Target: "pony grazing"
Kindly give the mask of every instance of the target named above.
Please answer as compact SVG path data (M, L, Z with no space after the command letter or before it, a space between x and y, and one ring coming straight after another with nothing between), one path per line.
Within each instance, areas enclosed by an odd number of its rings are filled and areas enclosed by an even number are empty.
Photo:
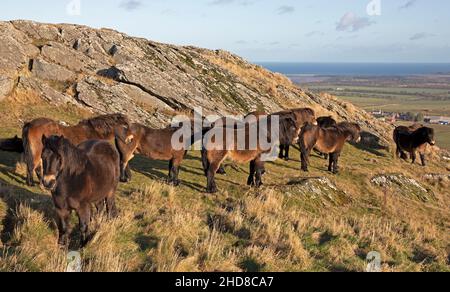
M22 139L18 138L18 136L13 137L15 138L7 139L0 139L0 150L2 151L19 153L23 153L24 149L23 147L23 143Z
M397 157L401 157L402 159L407 160L407 156L405 152L410 153L410 157L412 160L413 165L417 158L416 153L418 149L420 155L422 166L426 166L426 159L425 157L426 145L429 144L432 146L436 145L435 138L434 129L426 127L421 127L421 125L414 125L410 127L402 126L398 127L394 130L394 134L393 138L396 144L396 153Z
M303 128L300 138L301 157L302 171L308 171L309 157L311 153L311 150L315 148L322 153L330 155L329 160L329 171L337 174L339 170L338 164L338 160L346 142L352 142L359 143L361 140L361 129L359 125L354 123L343 122L334 127L326 128L321 128L320 126L308 125Z
M113 146L108 141L90 140L85 142L76 147L63 137L53 136L49 138L42 136L43 150L42 154L43 174L43 185L52 191L52 195L56 210L59 235L59 244L64 246L68 244L70 213L75 210L80 221L81 241L82 248L88 241L88 226L91 219L91 207L93 203L99 210L103 208L106 202L107 213L110 218L116 216L117 212L115 204L115 194L119 181L120 170L119 165L119 155Z
M204 141L204 148L202 151L202 158L203 166L207 180L207 193L215 193L218 191L215 179L215 175L223 162L228 158L239 163L250 163L250 173L246 184L258 187L262 186L262 178L265 162L264 155L270 155L277 143L294 143L298 138L300 131L297 127L296 119L293 113L285 113L278 116L273 115L264 117L260 117L257 121L249 122L242 128L230 128L225 131L223 127L216 127L206 133ZM276 134L271 132L272 126L272 121L274 117L279 117L278 140L276 140ZM270 143L268 150L260 146L265 143ZM261 125L267 125L266 129L261 130ZM253 138L251 133L257 133ZM228 135L232 133L233 139ZM239 141L239 137L241 137L243 141ZM220 143L219 139L224 143Z
M293 109L273 114L276 115L281 115L289 113L291 113L295 116L296 126L297 128L301 130L305 125L309 123L312 124L317 124L314 110L309 108L300 108L296 109ZM289 143L289 141L284 141L286 142L281 142L280 147L280 151L279 158L281 159L285 159L287 162L290 158L289 153L291 144L293 143Z
M153 129L137 123L131 125L129 129L122 129L116 133L116 147L120 155L121 175L120 179L122 183L131 181L131 172L128 165L130 161L134 158L134 154L140 154L153 160L169 161L169 168L168 183L178 186L180 182L178 178L179 174L179 169L188 149L196 141L190 140L193 142L180 149L174 149L172 142L173 135L180 129L177 127L170 127L163 129Z
M106 140L111 141L114 137L116 129L129 126L129 122L127 117L121 114L114 114L110 115L105 115L90 119L81 121L78 125L68 127L50 119L42 118L34 120L24 126L22 135L25 161L27 165L27 185L34 186L33 175L35 171L40 181L42 178L41 155L43 148L41 138L44 134L47 137L54 135L62 135L68 139L72 144L77 145L88 140Z

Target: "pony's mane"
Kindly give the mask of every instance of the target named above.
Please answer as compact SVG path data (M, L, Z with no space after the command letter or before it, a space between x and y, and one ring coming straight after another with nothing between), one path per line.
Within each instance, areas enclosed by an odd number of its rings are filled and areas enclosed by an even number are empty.
M337 129L338 129L343 132L349 133L353 136L355 136L357 133L361 131L361 127L359 125L355 123L346 122L342 122L337 125Z
M73 174L79 174L84 171L85 166L87 161L87 158L85 154L75 146L68 140L64 138L53 136L47 140L48 145L50 145L50 149L55 152L62 156L64 163L63 167Z
M112 132L113 132L116 127L121 125L129 127L129 120L125 115L121 114L111 114L109 115L105 115L99 116L94 118L81 121L78 125L86 126L89 127L98 133L103 136L108 136Z

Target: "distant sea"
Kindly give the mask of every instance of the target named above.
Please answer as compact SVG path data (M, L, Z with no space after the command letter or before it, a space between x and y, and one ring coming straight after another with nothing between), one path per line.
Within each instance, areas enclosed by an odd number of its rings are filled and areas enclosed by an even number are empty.
M395 76L418 75L441 74L450 74L450 63L286 63L262 62L258 64L272 71L288 75L304 75L349 76Z

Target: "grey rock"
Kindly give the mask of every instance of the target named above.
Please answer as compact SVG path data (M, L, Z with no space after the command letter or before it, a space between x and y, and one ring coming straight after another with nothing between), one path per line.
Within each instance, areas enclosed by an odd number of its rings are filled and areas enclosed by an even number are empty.
M0 101L1 101L10 94L14 87L14 80L8 77L2 76L0 76Z
M41 59L37 59L33 61L32 71L33 75L38 78L49 81L64 82L71 81L75 80L76 76L75 72L73 72L59 65L47 62Z
M122 111L130 115L137 121L152 125L165 126L176 111L190 111L196 107L202 107L204 115L215 114L223 115L232 114L244 114L261 108L271 113L285 108L300 107L311 107L325 114L330 112L342 120L359 122L367 132L377 138L370 140L388 146L392 128L388 125L377 121L363 111L329 96L319 95L306 92L294 85L286 77L268 71L226 51L213 51L189 46L185 47L163 44L140 38L135 38L110 29L93 29L85 26L66 24L51 25L27 21L0 22L0 74L8 80L29 77L34 81L26 85L45 99L55 98L57 102L72 100L73 103L99 113ZM67 95L67 86L72 86L76 92ZM10 81L3 88L10 88Z

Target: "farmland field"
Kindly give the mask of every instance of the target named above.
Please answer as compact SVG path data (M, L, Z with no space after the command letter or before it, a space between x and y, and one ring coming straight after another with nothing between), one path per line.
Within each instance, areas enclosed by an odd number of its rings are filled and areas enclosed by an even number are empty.
M368 111L382 110L386 112L395 112L402 113L411 112L415 114L421 113L425 116L443 116L450 117L450 77L439 75L427 75L429 76L395 77L351 77L347 76L341 77L316 77L316 79L309 77L307 79L297 76L290 76L293 81L314 92L325 92L336 96ZM431 125L436 131L438 144L442 148L450 149L450 126L436 125Z

